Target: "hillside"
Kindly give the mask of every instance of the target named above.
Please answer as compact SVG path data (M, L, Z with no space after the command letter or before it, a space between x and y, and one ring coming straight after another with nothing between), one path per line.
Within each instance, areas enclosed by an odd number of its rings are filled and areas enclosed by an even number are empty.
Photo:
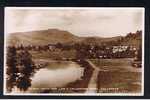
M132 45L138 47L139 47L140 44L141 46L142 40L142 31L138 31L134 33L129 33L123 38L122 39L120 42L121 45Z
M52 44L59 43L57 42L64 43L69 43L77 41L79 41L79 37L75 36L69 32L56 29L49 29L47 30L34 31L28 32L12 33L8 38L8 44L12 45L16 44L15 45L23 44L24 45L30 45L28 44L37 45L42 45L51 43Z
M120 39L121 37L122 36L117 36L115 37L104 38L100 37L86 37L81 41L85 44L98 44L99 45L113 41L116 41Z
M103 43L111 45L113 44L116 45L132 45L139 46L139 45L141 42L141 33L130 33L125 36L126 37L120 36L112 37L108 38L98 37L80 37L76 36L71 33L70 32L57 29L50 29L46 30L35 31L27 32L22 32L14 33L10 34L7 40L7 43L10 45L21 45L19 44L28 45L40 45L51 44L62 43L69 44L76 43L93 44L101 45Z

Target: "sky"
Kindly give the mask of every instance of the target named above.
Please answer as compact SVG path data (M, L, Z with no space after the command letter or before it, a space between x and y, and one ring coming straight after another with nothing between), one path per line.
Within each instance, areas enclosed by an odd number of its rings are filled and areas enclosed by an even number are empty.
M5 34L9 34L17 32L24 32L38 30L56 29L65 30L70 32L75 35L80 36L95 36L106 37L123 36L130 32L135 32L138 30L143 30L144 20L144 9L142 8L89 8L91 9L85 8L52 8L48 7L44 8L30 7L31 8L25 7L27 8L19 7L6 7L5 10Z

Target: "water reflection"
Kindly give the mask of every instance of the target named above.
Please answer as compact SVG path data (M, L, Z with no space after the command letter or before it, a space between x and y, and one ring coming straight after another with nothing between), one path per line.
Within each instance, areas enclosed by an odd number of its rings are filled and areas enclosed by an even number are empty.
M37 71L32 79L31 85L32 84L31 88L28 90L34 92L36 91L34 90L38 91L36 90L40 91L41 88L49 88L62 87L66 85L71 82L73 82L77 80L80 80L83 75L84 69L85 68L82 68L77 64L73 62L62 62L62 61L58 63L59 62L53 61L55 62L51 62L46 68L43 68ZM34 88L35 90L32 89Z

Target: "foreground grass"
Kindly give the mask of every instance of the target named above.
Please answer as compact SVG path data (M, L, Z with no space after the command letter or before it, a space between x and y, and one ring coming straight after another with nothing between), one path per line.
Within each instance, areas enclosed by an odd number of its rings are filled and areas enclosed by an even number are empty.
M97 82L97 88L98 88L97 92L102 93L137 93L141 92L141 76L142 76L141 72L132 71L131 69L129 72L128 68L132 68L131 64L132 60L133 59L99 59L101 60L93 59L95 60L91 60L94 65L102 70L99 71Z
M141 92L141 73L139 72L99 72L97 83L98 92L103 93L116 93L114 92L119 93L136 93Z
M93 63L98 67L107 66L111 67L109 66L126 66L130 65L133 60L134 59L128 58L122 58L120 59L91 59L92 63Z

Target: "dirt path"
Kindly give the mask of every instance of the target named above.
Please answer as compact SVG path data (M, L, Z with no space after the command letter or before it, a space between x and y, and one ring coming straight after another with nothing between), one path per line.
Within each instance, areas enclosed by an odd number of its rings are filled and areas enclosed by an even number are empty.
M92 76L88 85L88 87L85 93L97 93L97 77L100 69L95 66L91 61L87 60L86 60L91 66L92 67L94 68L94 72L93 72Z

